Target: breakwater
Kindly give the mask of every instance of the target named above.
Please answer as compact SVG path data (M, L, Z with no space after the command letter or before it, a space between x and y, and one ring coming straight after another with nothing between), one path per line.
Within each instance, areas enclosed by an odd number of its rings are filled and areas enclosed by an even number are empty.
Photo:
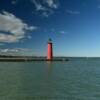
M17 61L15 62L19 61L17 62L28 61L68 61L68 58L64 57L55 57L51 60L49 60L45 57L40 57L26 56L0 56L0 61L3 61L1 62L6 61Z

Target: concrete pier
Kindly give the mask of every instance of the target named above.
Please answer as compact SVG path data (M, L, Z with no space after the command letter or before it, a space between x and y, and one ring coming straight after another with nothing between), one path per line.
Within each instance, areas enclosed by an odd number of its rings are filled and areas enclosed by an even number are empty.
M12 57L6 57L8 56L4 57L0 57L0 61L3 62L8 62L6 61L11 62L16 62L29 61L68 61L68 58L61 58L57 57L52 59L53 60L50 60L45 57L35 57L37 58L31 57L16 57L18 56L14 57L16 56Z

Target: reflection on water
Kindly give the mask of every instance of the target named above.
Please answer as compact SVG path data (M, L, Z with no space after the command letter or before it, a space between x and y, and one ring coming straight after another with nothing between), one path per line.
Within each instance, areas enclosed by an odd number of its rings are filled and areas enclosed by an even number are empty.
M0 100L64 100L99 100L100 98L100 94L99 96L100 90L100 60L94 59L88 59L88 61L84 59L83 60L77 59L79 60L74 60L67 62L18 62L20 63L10 62L8 63L4 62L0 63Z
M52 71L52 67L53 69L52 62L51 61L47 61L47 65L48 71L48 76Z

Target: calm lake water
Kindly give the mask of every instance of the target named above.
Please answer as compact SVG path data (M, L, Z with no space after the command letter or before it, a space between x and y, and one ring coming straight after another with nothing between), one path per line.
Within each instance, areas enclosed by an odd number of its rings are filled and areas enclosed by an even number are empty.
M66 62L51 62L53 63L45 62L0 62L0 100L100 100L100 59L71 59L70 61Z

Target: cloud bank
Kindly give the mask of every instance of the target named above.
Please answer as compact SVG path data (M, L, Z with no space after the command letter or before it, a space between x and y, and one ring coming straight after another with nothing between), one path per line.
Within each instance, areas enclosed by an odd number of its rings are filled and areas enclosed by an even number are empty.
M20 40L24 38L27 32L27 31L31 31L36 29L38 28L34 26L30 26L22 21L21 19L17 18L14 14L4 11L2 12L4 13L0 13L0 42L10 43L14 42L18 42Z

